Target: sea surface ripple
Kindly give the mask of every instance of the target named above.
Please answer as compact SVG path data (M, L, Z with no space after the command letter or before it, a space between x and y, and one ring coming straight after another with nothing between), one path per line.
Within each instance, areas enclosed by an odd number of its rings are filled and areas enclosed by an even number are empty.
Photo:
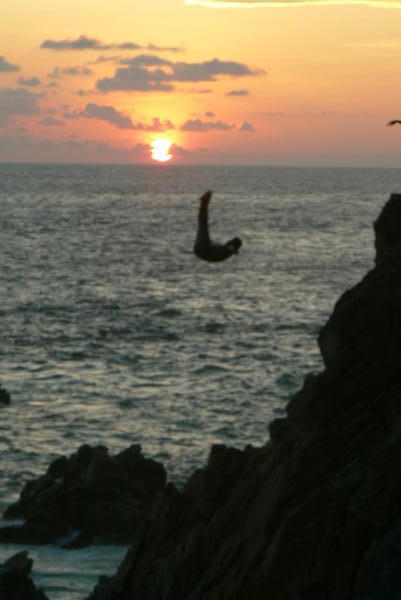
M113 453L139 441L145 454L164 463L171 480L179 484L197 467L203 465L213 442L239 447L266 443L270 420L284 414L287 401L301 385L306 373L323 369L316 338L339 295L357 282L374 263L372 222L390 194L401 184L401 170L264 168L238 167L0 165L1 337L0 355L1 363L0 382L12 395L12 405L0 410L0 510L16 498L24 482L44 471L55 456L74 453L82 443L106 445ZM238 235L244 241L239 255L223 263L210 265L195 258L192 252L196 226L199 195L207 189L216 190L210 206L212 237L220 241Z

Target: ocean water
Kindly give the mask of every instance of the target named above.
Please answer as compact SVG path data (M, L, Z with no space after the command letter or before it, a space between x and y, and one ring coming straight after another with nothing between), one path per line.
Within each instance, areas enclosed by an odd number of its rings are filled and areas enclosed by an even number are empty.
M141 443L144 454L164 463L170 480L180 485L194 469L204 464L212 443L223 443L240 448L247 444L262 445L268 438L267 424L285 413L286 402L301 385L305 374L323 369L316 338L340 294L357 282L374 263L372 223L391 192L401 190L401 169L375 169L239 167L4 165L0 165L0 331L0 383L11 393L12 405L0 409L0 511L17 498L24 482L42 473L56 456L73 454L82 443L106 445L113 454L134 443ZM99 546L69 553L58 548L25 547L35 560L34 577L53 600L84 600L101 573L111 574L125 548ZM244 241L239 255L217 265L199 261L193 254L199 196L208 189L216 191L210 206L210 233L217 241L239 236ZM0 562L22 547L4 545L0 547Z

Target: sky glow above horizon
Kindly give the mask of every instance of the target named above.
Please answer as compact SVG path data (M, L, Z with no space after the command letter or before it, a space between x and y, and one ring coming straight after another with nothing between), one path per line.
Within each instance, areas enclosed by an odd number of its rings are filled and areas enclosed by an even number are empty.
M234 7L237 8L247 8L276 7L280 6L284 7L309 6L324 6L347 5L361 5L378 6L397 7L401 8L401 0L186 0L186 4L194 6L196 5L205 7L220 8Z
M282 1L267 4L258 0L226 3L212 0L149 0L146 4L120 0L115 8L95 0L60 0L56 14L52 0L37 0L35 4L18 0L4 13L0 28L0 161L115 162L151 162L151 144L160 137L170 140L174 149L171 164L257 164L398 166L401 162L401 129L385 127L388 121L401 117L400 94L401 10L385 1L360 5L349 3Z

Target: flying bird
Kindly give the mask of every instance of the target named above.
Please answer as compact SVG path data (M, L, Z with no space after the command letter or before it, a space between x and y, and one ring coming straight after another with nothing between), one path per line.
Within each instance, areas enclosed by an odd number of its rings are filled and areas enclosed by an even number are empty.
M387 123L387 126L392 126L396 124L401 124L401 120L392 120Z

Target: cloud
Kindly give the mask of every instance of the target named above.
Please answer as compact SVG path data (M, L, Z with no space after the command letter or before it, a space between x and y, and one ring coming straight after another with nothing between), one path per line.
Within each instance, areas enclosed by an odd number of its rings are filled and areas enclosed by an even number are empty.
M133 58L120 60L120 64L127 65L134 67L141 67L164 66L171 66L173 63L167 59L164 59L154 55L145 54L141 54Z
M21 85L31 87L39 86L41 84L40 80L36 77L27 78L19 77L18 80L18 84Z
M95 119L108 122L109 123L120 129L133 129L134 125L130 117L116 110L113 106L105 105L98 105L93 103L89 103L84 110L79 112L65 113L64 117L68 119L80 118Z
M65 139L56 141L42 137L34 137L26 134L19 135L0 136L0 161L49 162L62 162L75 163L79 162L92 163L131 163L135 155L131 149L119 148L105 142L100 142L83 139L75 136L71 136Z
M160 69L153 70L151 71L136 65L133 65L128 68L121 68L117 69L113 77L109 78L104 78L97 81L96 86L100 91L107 92L116 90L133 91L159 91L168 92L173 90L174 86L166 81L167 77L164 71Z
M130 149L133 154L136 158L149 158L150 152L151 149L149 144L139 143L138 143Z
M250 68L245 64L232 61L222 61L216 58L209 61L205 61L201 63L190 63L178 62L173 65L173 72L174 80L179 81L215 81L217 76L226 75L233 77L261 75L265 73L263 70L254 70Z
M34 94L24 89L4 89L0 89L0 123L15 115L29 115L38 114L40 110L38 103L40 99L40 95Z
M0 72L18 72L21 68L17 65L9 63L4 57L5 56L0 56Z
M199 89L193 88L185 91L188 93L204 94L208 94L213 92L214 91L210 88L201 88Z
M232 97L247 96L249 95L249 91L245 89L239 89L235 90L227 91L226 96Z
M139 143L132 147L131 151L137 159L148 162L151 154L152 149L150 144ZM192 151L188 150L182 146L175 144L171 144L170 152L174 158L187 158L191 155L196 154Z
M191 152L182 146L176 144L172 144L170 151L173 156L173 157L177 157L181 158L189 156Z
M174 62L152 55L143 54L131 59L126 59L122 62L126 67L117 69L113 77L98 80L96 85L99 90L106 92L115 90L138 91L171 91L175 89L173 82L192 82L215 81L222 76L236 77L251 76L258 76L266 73L260 69L253 69L242 63L231 61L225 61L215 58L211 60L198 63Z
M65 121L60 120L55 118L51 116L50 116L38 122L43 125L52 127L55 126L64 126L66 125Z
M246 121L244 122L243 122L239 130L239 131L244 132L254 132L256 131L253 125L250 123Z
M106 50L117 47L115 45L103 43L95 38L90 38L84 35L80 35L77 39L73 40L66 39L62 40L52 40L48 39L41 43L40 49L49 49L59 51L69 51L73 50L77 51L88 50ZM131 48L136 50L140 48L139 45L131 44Z
M154 117L151 124L136 123L133 128L136 130L141 130L155 132L163 132L169 130L175 129L175 125L169 120L161 121L158 117Z
M206 111L205 114L205 116L211 118L211 117L215 117L216 116L214 112L210 111Z
M68 66L63 68L55 67L51 73L46 76L52 79L58 79L64 76L89 76L94 72L89 67L75 66Z
M114 55L110 56L100 55L95 61L87 63L90 64L101 64L109 62L117 63L121 63L122 57L118 55Z
M207 132L211 130L230 130L235 128L235 125L228 124L220 121L203 121L200 119L196 119L192 120L188 120L179 128L183 131L200 132Z
M120 129L126 129L143 131L160 132L168 130L175 129L175 125L169 120L162 121L157 117L153 118L152 122L148 124L139 122L134 124L130 116L116 110L113 106L107 105L98 105L94 103L91 103L86 105L85 109L81 111L67 112L63 115L67 119L74 119L79 118L96 119L107 122L112 125Z
M257 7L268 6L272 7L277 6L291 6L314 5L335 5L346 4L350 5L363 4L396 7L400 5L400 0L317 0L186 0L186 4L213 7L244 7L248 8Z
M156 45L151 43L150 43L146 46L142 48L145 50L157 52L161 52L165 51L170 52L182 52L183 48L182 47L172 46L164 46L166 47Z
M178 52L182 50L181 48L174 46L159 46L150 43L146 45L142 45L134 42L112 43L105 43L95 38L91 38L81 34L77 39L52 40L48 39L41 43L40 48L58 51L76 51L95 50L99 51L112 50L121 50L136 51L143 50L163 52L163 51L172 52Z

